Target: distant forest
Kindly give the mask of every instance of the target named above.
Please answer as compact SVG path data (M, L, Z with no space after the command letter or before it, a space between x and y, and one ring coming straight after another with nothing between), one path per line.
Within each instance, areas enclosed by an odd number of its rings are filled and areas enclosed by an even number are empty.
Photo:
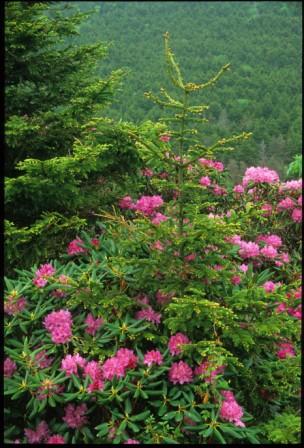
M166 87L162 37L165 31L169 31L173 50L184 71L185 80L204 83L226 63L231 63L231 70L221 78L216 89L206 89L200 99L210 106L206 116L209 120L202 129L206 145L218 137L241 131L253 132L252 138L238 146L237 150L224 156L224 161L235 178L248 165L266 165L277 170L282 174L295 155L301 152L301 57L302 53L301 2L262 1L256 2L194 2L190 1L172 2L73 2L81 11L96 10L79 29L81 35L75 38L79 43L102 41L110 44L108 57L103 61L99 71L103 75L116 68L123 68L126 72L121 91L116 94L116 101L105 113L112 118L138 122L149 120L156 121L161 116L158 108L144 97L144 91L158 92L160 87Z

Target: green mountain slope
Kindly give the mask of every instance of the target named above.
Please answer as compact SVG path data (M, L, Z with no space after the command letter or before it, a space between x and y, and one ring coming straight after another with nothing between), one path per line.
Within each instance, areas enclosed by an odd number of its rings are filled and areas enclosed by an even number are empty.
M184 71L185 80L204 82L224 64L231 63L231 71L221 78L217 88L204 91L203 101L211 106L207 115L210 121L204 127L206 142L211 142L217 136L244 130L253 132L253 138L240 146L238 150L226 157L235 173L245 164L266 164L283 172L283 168L301 148L301 2L199 2L184 1L180 2L74 2L82 10L96 7L97 11L81 29L80 42L104 41L112 43L108 59L102 66L105 71L121 67L127 68L129 72L125 80L123 91L117 97L117 103L108 110L108 116L134 121L157 120L160 116L159 109L148 101L143 94L150 90L156 93L164 83L163 33L169 30L173 50Z

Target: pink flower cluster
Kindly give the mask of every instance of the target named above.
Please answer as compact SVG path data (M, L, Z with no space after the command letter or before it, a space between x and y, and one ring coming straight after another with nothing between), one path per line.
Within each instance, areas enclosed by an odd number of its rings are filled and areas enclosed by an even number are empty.
M235 185L233 189L233 192L239 194L245 193L244 192L245 190L243 186L239 184L237 185Z
M278 358L283 359L287 358L288 357L293 357L295 356L295 352L294 348L291 343L287 342L283 343L279 343L278 345L279 349L277 352L277 354Z
M205 361L195 368L194 373L196 375L203 375L204 379L204 381L208 383L212 383L217 375L218 375L224 372L225 366L220 366L213 370L211 370L212 368L209 362Z
M152 177L154 173L152 172L154 171L148 168L145 168L141 170L142 177L143 176L148 177Z
M241 239L240 243L237 243L240 245L239 254L242 258L251 258L256 257L259 255L260 251L258 244L257 244L253 242L249 242L243 241Z
M191 382L193 378L193 373L191 368L188 364L183 361L178 361L180 362L173 363L169 371L169 380L174 384L182 384Z
M46 443L49 444L66 444L64 437L58 434L54 434L48 438Z
M71 313L67 310L60 310L58 311L54 311L47 315L44 320L44 326L51 334L52 341L56 344L63 344L69 341L72 337L72 333L71 329L72 325L72 318Z
M73 404L68 404L65 408L65 416L62 418L69 428L75 428L79 429L80 428L86 424L88 420L85 414L87 412L87 408L86 404L82 404L78 406L74 406Z
M17 368L16 363L8 357L7 357L4 362L4 376L7 377L11 377L15 372Z
M86 364L86 360L83 358L77 353L78 354L72 355L68 354L61 362L61 370L65 371L67 376L71 376L73 374L77 376L78 376L78 367L84 368Z
M172 298L174 295L174 293L165 293L159 290L156 293L156 300L159 305L167 304Z
M128 439L123 443L126 444L140 444L140 442L135 439Z
M279 282L276 283L271 281L266 281L263 285L263 287L266 293L270 293L274 291L275 289L281 285L281 283Z
M256 238L256 242L263 242L276 248L278 248L282 246L282 242L281 238L277 235L273 234L269 235L260 235Z
M300 180L292 180L281 184L279 190L281 192L285 191L294 192L298 192L302 190L302 179L298 179Z
M158 212L159 213L156 213L153 217L151 221L153 224L158 225L162 222L164 222L168 220L168 217L164 215L163 214Z
M159 324L161 320L161 314L152 309L153 308L149 306L148 308L139 311L135 314L135 318L137 319L141 319L149 321L156 324Z
M170 141L171 138L170 135L166 134L162 134L161 136L160 134L159 140L163 142L167 142L166 143Z
M153 350L149 351L145 354L143 363L149 366L150 366L153 364L161 365L163 362L163 358L161 353L157 350Z
M220 417L224 420L226 420L232 423L236 426L243 427L245 427L245 425L241 420L241 419L243 415L243 410L241 406L236 402L234 395L232 392L227 390L228 391L222 391L222 394L224 398L224 400L222 403L220 411Z
M102 318L98 318L94 319L93 315L90 313L89 313L85 320L87 327L85 330L85 332L94 336L98 330L102 325L104 322Z
M221 172L224 170L224 166L222 162L210 160L203 158L201 158L197 160L201 165L209 168L214 169L220 172Z
M14 295L10 295L4 303L4 311L9 315L14 315L24 310L27 304L25 297L21 296L23 297L18 298Z
M49 429L47 424L45 421L41 421L37 426L35 431L31 429L25 429L24 431L29 443L32 444L36 443L40 443L47 440L49 436Z
M180 332L170 337L168 345L169 350L172 356L177 355L178 355L182 353L182 350L180 346L184 344L188 344L191 343L191 342L187 336Z
M36 286L40 288L44 287L47 283L48 282L48 278L54 275L56 271L55 270L51 264L47 263L40 266L40 268L35 272L35 276L33 280L33 282Z
M84 368L83 376L89 376L92 381L92 382L87 388L89 393L90 393L97 390L102 390L104 387L103 375L103 371L102 367L98 362L93 360L94 361L89 361Z
M83 247L81 246L85 243L84 242L81 238L77 237L77 238L71 241L68 246L67 251L68 255L73 255L86 252L86 249Z
M47 353L45 350L41 350L41 351L37 353L35 357L35 361L39 368L44 369L44 368L48 368L52 363L54 358L53 357L49 357L48 358Z
M270 169L266 167L251 167L246 169L245 174L242 180L242 186L247 187L249 183L257 184L262 183L266 183L271 184L279 182L279 176L276 171Z
M132 350L127 349L123 348L117 351L116 355L106 360L102 367L103 375L104 379L112 380L115 376L119 378L124 377L127 369L131 369L136 367L137 363L137 358Z

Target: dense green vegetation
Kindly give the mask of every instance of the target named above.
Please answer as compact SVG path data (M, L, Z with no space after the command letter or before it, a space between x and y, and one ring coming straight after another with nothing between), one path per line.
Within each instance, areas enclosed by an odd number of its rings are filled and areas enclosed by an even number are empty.
M169 31L174 43L185 78L204 83L226 63L231 63L231 73L221 80L217 89L211 89L201 97L202 102L211 106L208 112L209 123L202 126L206 144L212 143L218 135L225 135L242 130L253 132L253 138L248 142L244 142L236 153L225 155L223 161L228 163L228 167L235 180L239 180L240 174L246 165L266 165L277 169L281 175L285 172L285 167L301 149L301 2L199 2L183 1L179 2L75 2L80 9L87 10L96 8L98 12L81 26L81 34L78 39L80 43L102 41L111 42L110 55L103 63L100 72L122 67L128 70L128 75L124 80L124 85L114 105L107 112L109 116L139 122L147 119L156 120L162 115L159 109L144 99L144 92L150 90L157 93L162 84L165 72L161 40L164 32Z

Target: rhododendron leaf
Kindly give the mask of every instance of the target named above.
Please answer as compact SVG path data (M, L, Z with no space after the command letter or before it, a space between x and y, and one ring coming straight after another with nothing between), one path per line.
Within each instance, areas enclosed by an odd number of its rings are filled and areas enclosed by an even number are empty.
M239 432L230 425L225 424L221 424L220 427L222 432L226 433L238 439L242 439L243 438L242 431Z
M139 421L144 420L150 415L150 411L145 411L141 413L131 417L131 420L134 421Z
M202 418L201 418L200 414L193 409L192 410L186 411L185 410L185 415L194 421L199 423L200 421L201 423Z
M225 444L226 444L226 442L224 438L220 432L220 431L215 428L213 431L213 433L215 437L220 443Z
M97 436L100 437L101 437L107 434L109 429L109 427L107 423L103 423L95 427L96 430L98 430Z

